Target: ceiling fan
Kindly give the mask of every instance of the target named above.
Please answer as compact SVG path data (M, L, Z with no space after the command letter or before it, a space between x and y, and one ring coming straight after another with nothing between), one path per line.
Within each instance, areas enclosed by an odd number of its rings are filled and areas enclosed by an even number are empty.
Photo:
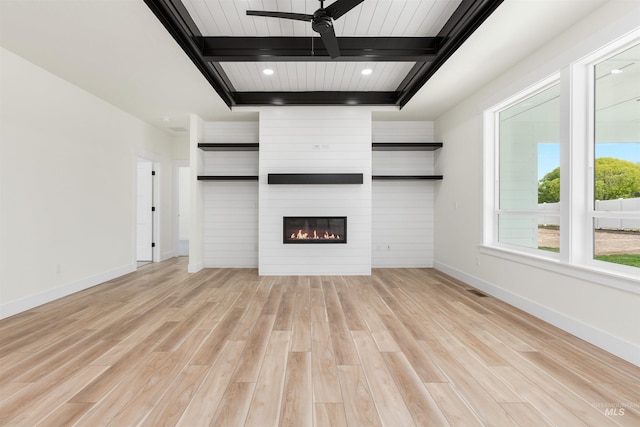
M333 26L333 21L339 18L365 0L337 0L326 8L324 8L324 0L319 0L321 7L312 14L314 15L297 13L279 12L247 10L246 15L251 16L271 17L311 22L313 31L319 33L322 41L327 51L332 59L340 56L340 51Z

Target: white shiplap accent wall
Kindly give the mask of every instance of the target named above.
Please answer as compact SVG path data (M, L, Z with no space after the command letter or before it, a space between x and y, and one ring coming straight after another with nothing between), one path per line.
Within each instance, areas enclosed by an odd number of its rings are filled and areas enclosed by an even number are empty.
M371 113L367 109L344 107L326 107L290 108L266 109L260 112L259 269L261 275L326 275L333 274L368 275L371 271ZM283 216L348 216L348 244L282 244L282 226ZM268 173L364 173L364 185L268 185L267 178Z
M434 190L439 181L385 181L375 180L372 186L372 267L433 267L434 218ZM374 151L372 157L373 175L425 175L434 174L434 152L422 151ZM434 130L432 122L373 122L373 142L434 142Z
M204 181L204 267L255 268L258 264L258 181ZM201 151L204 165L203 175L258 175L258 151ZM258 143L258 122L206 122L204 143Z

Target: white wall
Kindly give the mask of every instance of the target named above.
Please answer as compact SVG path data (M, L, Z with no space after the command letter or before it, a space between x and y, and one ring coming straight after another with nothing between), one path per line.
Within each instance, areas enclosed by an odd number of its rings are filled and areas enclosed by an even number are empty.
M260 275L361 274L368 275L371 271L371 113L367 109L346 107L268 108L260 112L260 130L259 263ZM348 235L346 244L282 244L282 221L283 216L347 216ZM365 184L331 185L268 185L267 178L268 173L363 173Z
M611 352L640 365L640 294L589 281L586 274L580 279L537 267L535 263L516 262L481 252L482 232L482 153L483 139L482 115L484 109L510 96L596 49L609 40L622 35L637 26L640 21L640 4L632 2L610 2L538 52L533 52L522 62L445 114L436 121L436 132L445 145L436 156L436 167L443 171L446 178L438 189L436 195L435 267L470 283Z
M173 253L171 194L171 147L168 135L6 50L0 49L2 100L1 104L0 173L1 198L0 217L0 317L5 317L131 271L135 269L135 158L140 151L157 154L162 168L161 185L166 191L159 202L161 254L166 257Z
M433 205L434 189L439 185L439 181L424 180L414 181L394 181L374 180L372 184L372 264L373 268L432 267L433 263L434 223L434 209ZM434 151L373 151L372 161L373 175L427 175L434 174ZM373 142L435 142L433 122L423 121L381 121L373 123Z

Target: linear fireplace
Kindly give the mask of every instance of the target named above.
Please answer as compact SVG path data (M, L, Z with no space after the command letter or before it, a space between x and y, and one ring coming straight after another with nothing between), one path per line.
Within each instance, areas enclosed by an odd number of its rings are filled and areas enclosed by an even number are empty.
M283 217L283 244L304 243L347 243L347 217Z

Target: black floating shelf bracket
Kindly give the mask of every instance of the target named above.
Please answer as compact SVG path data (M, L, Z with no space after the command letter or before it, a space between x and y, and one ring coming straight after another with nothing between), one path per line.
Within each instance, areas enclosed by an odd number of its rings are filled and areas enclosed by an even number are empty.
M363 184L363 173L329 173L315 174L291 173L289 174L268 174L268 184Z

